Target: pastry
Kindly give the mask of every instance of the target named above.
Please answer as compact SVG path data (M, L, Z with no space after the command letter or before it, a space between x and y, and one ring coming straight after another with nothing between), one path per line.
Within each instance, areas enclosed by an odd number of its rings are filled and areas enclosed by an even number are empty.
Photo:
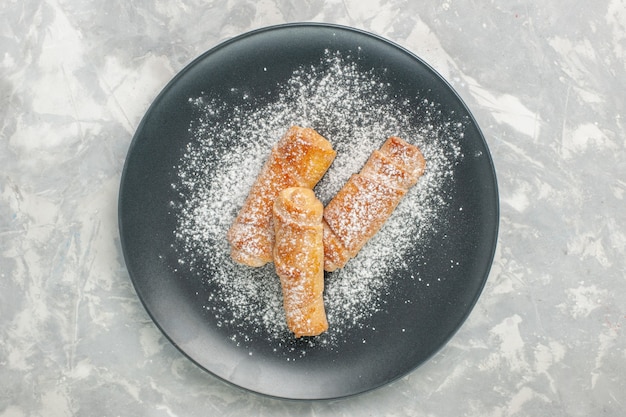
M379 230L410 188L417 183L425 168L425 160L419 148L397 137L390 137L379 150L374 151L360 172L352 176L325 208L323 218L325 257L324 267L326 271L333 271L344 266L350 259L354 257L372 236Z
M227 235L231 248L231 257L238 262L255 268L272 261L272 251L274 236L272 225L272 206L279 192L286 188L295 186L313 188L326 172L337 154L330 143L313 129L292 126L273 148L269 157L256 180Z
M283 302L288 328L297 337L318 335L329 329L323 302L324 276L324 256L322 219L324 207L310 188L292 187L280 192L273 206L273 222L275 233L275 244L273 249L275 270L280 279L283 295Z

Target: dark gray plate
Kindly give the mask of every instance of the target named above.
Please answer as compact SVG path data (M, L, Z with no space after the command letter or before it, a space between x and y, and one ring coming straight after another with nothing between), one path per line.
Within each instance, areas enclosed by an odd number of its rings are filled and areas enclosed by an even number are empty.
M155 323L174 345L200 367L229 382L252 391L272 396L293 399L330 399L361 393L383 385L412 371L439 350L461 326L475 304L486 281L496 247L499 213L496 177L487 145L468 109L446 81L416 56L388 41L361 31L339 26L315 24L290 24L253 31L220 44L193 61L170 82L154 102L143 119L130 146L122 178L119 201L119 224L124 255L131 278L139 297ZM413 100L417 95L438 104L444 113L453 113L468 121L461 146L463 154L473 156L464 159L456 166L454 180L445 191L453 202L441 215L446 217L446 229L429 240L430 245L420 257L429 261L419 264L408 255L406 262L410 268L419 268L420 277L445 277L418 298L416 281L393 277L405 299L415 293L415 303L401 302L399 297L391 297L382 312L373 316L371 326L360 327L330 350L319 345L301 345L309 352L295 361L287 361L270 346L266 338L250 341L244 348L234 344L206 310L209 289L202 280L188 278L189 272L177 264L174 231L177 224L169 203L177 198L171 186L176 180L176 168L190 139L188 130L193 117L187 100L205 92L226 97L233 88L271 99L281 84L298 68L319 62L327 50L350 54L359 48L359 65L379 71L398 96ZM450 258L458 261L458 267L450 268ZM271 66L272 72L260 71Z

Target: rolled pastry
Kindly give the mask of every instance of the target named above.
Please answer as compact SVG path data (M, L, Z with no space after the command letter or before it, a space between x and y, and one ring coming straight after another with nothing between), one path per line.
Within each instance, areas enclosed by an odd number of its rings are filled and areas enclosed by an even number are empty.
M330 143L313 129L292 126L273 148L269 157L256 180L227 235L231 248L231 257L237 262L254 267L258 267L272 261L272 251L274 236L272 225L272 206L279 192L286 188L295 186L313 188L328 169L336 155Z
M283 295L283 302L288 328L294 333L296 338L303 336L316 336L329 329L323 302L324 270L323 229L322 224L323 206L310 188L292 187L281 191L274 204L273 215L275 233L274 262L276 272L280 279Z
M378 231L410 188L417 183L425 168L425 160L419 148L397 137L389 137L379 150L373 152L359 174L353 175L339 192L325 207L323 218L325 256L324 267L326 271L333 271L344 266L351 258L355 257L368 240Z

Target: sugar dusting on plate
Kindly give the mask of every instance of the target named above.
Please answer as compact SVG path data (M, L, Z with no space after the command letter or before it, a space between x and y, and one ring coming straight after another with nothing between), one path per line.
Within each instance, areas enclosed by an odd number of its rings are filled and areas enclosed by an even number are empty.
M327 52L317 65L298 68L284 85L277 86L279 95L271 97L254 97L233 89L231 93L239 98L236 104L202 95L188 100L195 116L189 128L190 142L177 170L178 178L172 185L179 197L172 205L172 214L177 216L176 245L180 266L190 270L211 289L201 302L218 327L223 328L235 344L246 346L251 340L265 339L277 350L293 349L282 306L282 291L272 264L259 268L242 267L231 260L226 234L272 147L290 126L297 125L314 128L332 143L337 152L336 160L314 190L317 196L325 205L353 174L358 173L372 151L377 150L389 136L397 136L420 147L426 159L426 170L416 186L411 189L376 236L342 269L326 275L324 296L329 325L328 332L307 342L331 349L347 337L352 329L367 328L369 319L385 307L386 298L392 294L399 271L408 269L407 258L419 259L433 233L446 225L440 215L451 197L445 194L446 184L453 180L454 167L463 157L460 146L466 121L453 114L443 114L437 104L417 96L412 100L398 99L380 73L360 68L358 56L348 56ZM420 271L411 271L405 276L416 277Z

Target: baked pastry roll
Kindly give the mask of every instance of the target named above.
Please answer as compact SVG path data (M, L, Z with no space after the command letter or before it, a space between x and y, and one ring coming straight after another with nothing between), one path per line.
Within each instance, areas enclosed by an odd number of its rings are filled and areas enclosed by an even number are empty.
M280 279L283 295L283 302L288 327L294 334L296 338L303 336L316 336L327 330L328 326L323 300L324 278L324 256L322 219L324 207L310 188L292 187L281 191L273 206L273 221L275 233L275 244L273 249L275 270Z
M390 137L379 150L374 151L360 172L352 176L344 186L326 206L323 217L325 257L324 267L326 271L333 271L342 267L359 252L369 239L379 230L410 188L417 183L425 168L425 160L419 148L397 137Z
M269 157L251 189L249 194L227 234L227 238L231 246L231 257L238 262L255 268L272 261L272 252L274 232L272 226L272 206L279 192L286 188L295 186L313 188L323 176L335 158L336 152L327 140L312 129L292 126L273 148Z

